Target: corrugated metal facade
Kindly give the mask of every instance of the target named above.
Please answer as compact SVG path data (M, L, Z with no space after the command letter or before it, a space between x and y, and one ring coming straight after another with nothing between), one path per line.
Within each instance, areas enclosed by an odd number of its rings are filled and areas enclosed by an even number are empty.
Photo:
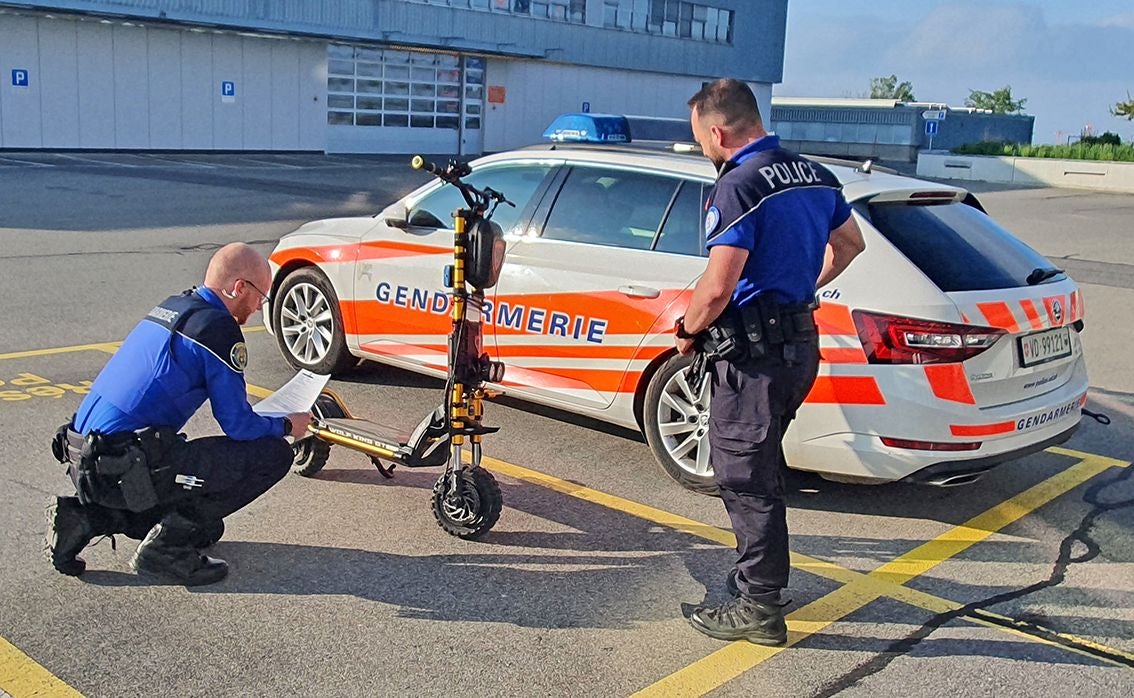
M529 143L553 114L590 102L593 110L683 116L684 102L703 81L727 74L750 81L766 109L772 83L781 80L787 0L698 0L733 12L733 44L670 37L602 27L604 0L586 0L586 25L398 0L65 0L61 2L0 2L0 78L19 68L31 71L29 85L0 84L0 148L274 149L397 152L399 148L437 148L436 152L495 150ZM487 94L508 94L504 102L482 102L483 120L462 101L461 134L416 128L391 130L376 117L356 112L358 124L344 125L328 112L328 46L332 44L427 51L486 59ZM231 83L236 94L222 98L220 84ZM476 126L471 138L463 126Z

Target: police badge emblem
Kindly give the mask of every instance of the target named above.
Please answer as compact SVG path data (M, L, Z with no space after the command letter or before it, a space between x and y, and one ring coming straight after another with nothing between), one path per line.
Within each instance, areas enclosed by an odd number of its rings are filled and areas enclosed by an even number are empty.
M720 223L721 215L719 209L714 206L708 209L704 223L704 231L706 236L711 235L716 229Z
M230 352L230 360L234 368L240 371L244 371L247 365L248 355L246 345L243 341L234 344Z

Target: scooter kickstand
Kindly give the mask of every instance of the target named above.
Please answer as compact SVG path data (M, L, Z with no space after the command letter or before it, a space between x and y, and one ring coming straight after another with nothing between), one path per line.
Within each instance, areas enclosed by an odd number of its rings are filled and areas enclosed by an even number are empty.
M383 477L391 480L394 476L394 471L396 467L397 463L391 463L388 467L384 466L381 460L377 457L371 456L370 460Z

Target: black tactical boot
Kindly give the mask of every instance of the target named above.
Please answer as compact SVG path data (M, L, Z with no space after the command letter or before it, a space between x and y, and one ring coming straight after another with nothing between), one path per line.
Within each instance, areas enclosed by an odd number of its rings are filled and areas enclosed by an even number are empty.
M225 526L223 520L216 521L202 524L197 527L194 532L191 544L194 548L200 549L209 548L221 539L225 531Z
M221 581L227 575L228 567L224 561L203 555L192 545L196 529L191 523L175 515L166 518L152 529L140 545L131 562L132 568L139 573L153 575L174 581L189 586L207 585Z
M697 607L688 618L695 629L715 639L732 641L745 640L756 644L772 646L782 645L787 640L787 629L782 607L776 605L759 602L740 596L715 607Z
M45 552L56 570L63 574L71 576L79 576L86 570L86 562L77 555L96 537L115 533L113 522L107 512L100 507L84 507L76 497L57 497L48 504L45 512L48 525L45 540Z

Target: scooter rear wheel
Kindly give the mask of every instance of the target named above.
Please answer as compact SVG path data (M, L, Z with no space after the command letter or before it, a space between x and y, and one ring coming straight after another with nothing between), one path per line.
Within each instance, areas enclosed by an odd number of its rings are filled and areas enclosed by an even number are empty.
M310 477L315 475L324 467L328 460L331 448L330 444L313 436L297 440L292 444L293 454L292 472L305 477Z
M475 539L488 532L498 520L502 509L502 496L499 486L491 473L479 467L462 470L460 482L460 492L453 497L449 497L449 477L445 473L437 480L432 493L432 510L439 526L449 534L462 539Z

